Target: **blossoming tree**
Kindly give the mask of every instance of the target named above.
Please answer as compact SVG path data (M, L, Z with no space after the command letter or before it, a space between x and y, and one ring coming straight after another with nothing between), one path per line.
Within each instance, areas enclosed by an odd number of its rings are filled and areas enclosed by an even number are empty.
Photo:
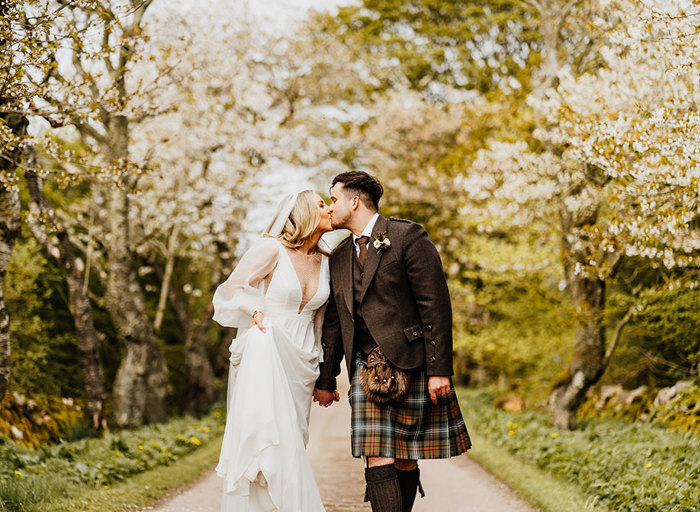
M535 89L528 101L538 120L531 143L494 141L477 156L468 179L461 184L473 195L491 193L491 218L498 222L525 222L543 215L559 219L562 260L576 315L577 327L574 351L566 372L555 381L549 403L552 424L564 428L574 427L576 410L590 386L598 381L608 365L625 324L643 304L636 301L613 329L611 340L607 340L605 320L606 282L613 276L621 258L636 258L653 266L671 269L696 267L700 256L700 235L698 231L700 126L696 107L699 98L698 75L692 66L700 54L694 35L695 14L689 1L660 2L632 1L588 5L590 31L607 36L599 43L597 66L579 70L558 59L562 52L562 41L543 53L553 56L542 74L543 88ZM697 285L697 274L685 271L682 282L671 281L668 286ZM574 8L563 26L580 20Z

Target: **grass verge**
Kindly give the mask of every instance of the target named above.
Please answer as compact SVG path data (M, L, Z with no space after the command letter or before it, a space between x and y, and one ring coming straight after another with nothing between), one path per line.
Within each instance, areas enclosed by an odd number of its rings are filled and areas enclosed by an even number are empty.
M460 388L457 392L470 432L474 438L473 457L517 490L529 502L547 512L562 512L586 509L643 512L662 510L666 512L700 512L700 453L697 435L689 432L676 432L657 424L606 420L584 419L575 431L562 431L549 426L546 414L532 411L511 413L497 409L492 405L496 395L489 390Z
M170 466L162 466L136 475L107 489L91 489L81 488L71 497L58 500L52 503L42 504L42 511L49 512L111 512L134 511L150 504L166 495L169 490L185 485L197 479L205 471L212 468L218 458L221 442L221 437L210 441L205 445L195 451L184 456L176 463Z
M0 512L46 512L51 506L87 495L92 497L84 502L89 504L96 500L101 505L94 510L108 511L104 503L111 503L109 496L104 500L96 498L113 489L129 489L127 497L140 486L144 497L151 497L152 492L160 492L168 486L181 485L185 479L198 476L201 472L190 463L181 464L183 457L196 462L201 455L209 466L212 460L205 457L211 451L218 452L224 428L224 414L220 407L215 407L209 414L201 418L185 417L172 418L165 423L153 424L131 430L122 430L106 434L103 438L93 438L30 449L22 447L0 435ZM140 475L147 473L148 479L171 474L176 478L174 484L150 484ZM75 510L89 510L82 506L76 506ZM129 487L130 482L136 482L133 489ZM160 467L164 472L155 472Z
M484 439L478 437L473 440L474 446L469 452L469 456L495 476L509 485L524 500L529 504L542 512L579 512L583 510L595 510L599 512L608 512L608 509L600 505L595 498L589 497L583 494L580 488L567 482L561 481L532 465L515 457L503 448L490 444Z

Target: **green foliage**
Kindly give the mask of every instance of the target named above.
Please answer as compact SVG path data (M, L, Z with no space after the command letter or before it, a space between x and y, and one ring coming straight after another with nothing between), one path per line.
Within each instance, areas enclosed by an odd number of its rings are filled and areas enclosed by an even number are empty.
M147 510L155 501L168 495L172 490L191 483L216 464L220 450L220 438L205 443L198 449L184 456L175 464L157 467L153 469L136 475L107 489L102 487L94 488L83 486L66 493L67 497L40 503L40 506L27 508L26 512L132 512L136 510Z
M697 368L700 361L700 316L697 309L700 304L700 290L679 289L651 294L644 309L637 317L627 333L628 342L633 340L634 344L641 353L649 353L672 364L664 366L662 373L658 367L663 365L663 361L656 363L649 369L659 377L664 374L669 381L686 378L693 373L697 374Z
M41 509L41 504L66 495L77 487L104 487L155 467L172 464L184 455L220 436L223 431L225 414L219 406L201 420L188 417L175 419L163 424L156 424L131 431L124 431L107 434L103 439L86 439L75 442L43 447L37 450L24 449L6 438L0 437L0 501L7 511L21 511L27 508Z
M15 245L10 262L5 287L5 298L10 318L10 329L12 357L11 388L26 393L52 394L59 396L80 396L82 392L82 375L78 360L73 320L67 306L67 291L65 283L65 275L60 266L47 256L40 245L25 229Z
M519 89L528 84L530 68L540 60L538 50L540 37L534 28L534 13L525 2L514 0L483 0L467 2L457 2L446 0L364 0L361 5L340 8L334 20L333 30L342 38L354 38L374 52L383 52L395 60L413 88L423 91L432 81L440 81L459 88L477 89L485 93L497 89Z
M697 380L700 351L700 318L697 313L700 302L700 290L684 287L670 289L665 285L669 280L676 279L692 278L692 274L685 273L681 270L672 272L653 269L638 260L623 261L614 279L610 281L606 321L611 333L614 326L632 305L641 304L641 310L635 314L624 330L608 371L603 380L604 383L619 383L628 389L645 385L653 388L670 386L680 380Z
M700 477L700 453L697 449L697 435L671 431L658 425L617 421L584 420L577 431L560 431L549 426L545 414L534 412L516 414L495 409L492 404L497 395L491 391L459 389L458 394L468 427L491 444L505 449L518 459L529 463L559 479L575 483L587 494L603 505L613 510L636 512L655 510L686 512L696 511L700 498L700 487L696 484Z
M546 401L552 378L565 367L573 345L573 324L571 316L565 305L566 301L565 292L558 289L556 272L543 271L527 273L505 272L499 275L484 276L482 272L473 272L471 279L479 283L468 302L472 304L472 316L459 311L465 307L456 303L457 317L464 321L456 326L456 338L455 343L457 371L467 377L466 381L473 385L499 384L501 391L514 391L525 398L528 403L543 406Z

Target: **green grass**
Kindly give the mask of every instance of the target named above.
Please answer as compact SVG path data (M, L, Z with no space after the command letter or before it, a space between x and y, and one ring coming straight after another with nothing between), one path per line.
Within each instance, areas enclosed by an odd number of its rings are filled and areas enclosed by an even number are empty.
M658 425L617 421L583 420L576 431L560 431L549 426L546 415L536 412L510 413L496 409L492 405L495 394L487 390L458 389L458 395L474 444L473 457L512 486L529 502L546 512L593 509L638 512L662 511L677 512L691 512L699 510L700 496L700 440L696 434L671 431Z
M594 497L586 496L579 487L555 478L550 474L525 461L520 460L505 449L488 443L485 438L481 438L477 436L472 436L474 446L469 452L469 456L498 478L502 480L515 490L518 495L535 508L543 512L577 512L585 510L595 510L601 512L605 512L609 510L599 504Z
M185 485L195 480L205 471L212 468L215 464L218 458L221 442L221 437L210 441L199 449L185 456L177 463L170 466L163 466L135 475L127 480L107 489L92 489L82 488L77 490L73 496L56 500L51 503L46 503L39 509L43 512L111 512L132 511L141 508L166 495L168 490Z
M108 496L116 492L115 499L123 496L127 502L132 499L151 499L168 487L181 485L202 473L194 463L181 464L180 460L197 461L199 456L205 457L202 468L212 465L214 458L206 456L212 450L218 453L224 426L224 414L222 408L215 408L207 416L198 419L190 417L174 418L165 423L149 425L138 429L111 433L100 439L89 439L43 447L36 450L21 447L6 438L0 438L0 512L43 512L50 509L49 504L68 503L87 495L92 496L85 503L96 501L102 506L94 510L106 510L104 503L110 503ZM152 478L161 478L161 470L165 483L146 484ZM95 497L105 495L107 501L100 501ZM143 480L146 471L149 475L147 480ZM77 505L75 510L86 510Z

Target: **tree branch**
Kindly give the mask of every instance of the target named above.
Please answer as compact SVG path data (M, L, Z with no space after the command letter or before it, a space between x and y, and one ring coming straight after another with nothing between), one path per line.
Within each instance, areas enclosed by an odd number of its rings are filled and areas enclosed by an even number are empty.
M636 303L630 307L621 320L616 325L610 344L607 349L603 359L602 367L606 369L618 344L624 329L630 322L634 314L640 310L641 306L639 303Z
M94 128L88 124L81 121L77 118L73 117L73 122L76 128L80 134L82 138L88 137L92 138L95 142L102 146L106 146L108 142L107 138L101 134Z

